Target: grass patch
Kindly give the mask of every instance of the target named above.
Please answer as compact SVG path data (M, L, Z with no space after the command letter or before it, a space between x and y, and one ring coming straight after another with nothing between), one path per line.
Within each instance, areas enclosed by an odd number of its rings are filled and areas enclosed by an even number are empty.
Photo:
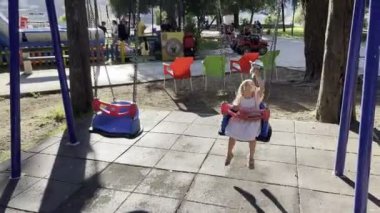
M299 27L301 26L294 27L293 32L293 36L291 33L291 28L285 28L285 32L283 32L283 30L281 26L279 26L278 31L278 36L280 37L297 38L303 38L304 36L304 27ZM269 30L271 31L271 34L274 34L274 29L268 29L264 29L264 33L267 33L268 31Z
M221 45L219 41L217 39L213 38L200 38L198 42L198 50L212 50L219 49Z
M47 119L55 121L57 123L63 123L65 120L65 114L63 110L64 109L60 107L58 108L57 108L53 110L48 114Z

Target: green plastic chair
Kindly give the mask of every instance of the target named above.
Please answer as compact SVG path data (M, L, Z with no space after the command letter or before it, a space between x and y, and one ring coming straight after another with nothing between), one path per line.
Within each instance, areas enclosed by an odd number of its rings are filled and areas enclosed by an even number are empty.
M225 89L225 72L226 60L225 56L220 56L216 55L214 56L207 56L202 63L203 63L205 84L205 90L207 90L207 77L222 78L223 78L223 84Z
M265 55L260 57L260 61L261 61L263 65L264 71L270 71L273 64L273 67L276 71L276 80L277 78L276 60L276 59L279 54L280 54L280 50L275 50L277 51L268 51ZM274 61L273 59L274 56Z

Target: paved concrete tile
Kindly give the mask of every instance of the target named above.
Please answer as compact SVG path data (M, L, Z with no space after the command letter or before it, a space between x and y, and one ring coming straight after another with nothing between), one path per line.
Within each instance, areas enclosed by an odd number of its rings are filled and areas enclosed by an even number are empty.
M23 171L21 171L27 175L37 177L45 177L50 174L54 167L54 165L58 157L57 156L41 154L37 154L32 157L22 162L22 167Z
M136 138L132 139L122 138L112 138L102 137L99 141L99 142L115 144L124 145L132 145L134 144L143 137L146 133L144 131L141 135Z
M296 134L296 143L297 147L311 148L315 149L328 150L335 151L337 146L337 141L338 141L337 137L333 136L314 135L304 134ZM358 146L359 142L357 138L350 138L348 139L347 148L347 152L352 153L357 153L358 151ZM379 156L380 154L380 144L379 146L376 142L372 142L372 153L377 156Z
M306 134L321 135L333 136L337 136L339 130L339 126L335 124L313 122L295 121L295 132L298 133Z
M193 137L187 136L181 136L176 142L172 148L171 149L173 150L187 152L191 152L203 154L207 154L210 150L215 140L216 139L208 138Z
M170 112L170 111L157 110L151 109L142 109L140 110L140 114L139 116L140 120L147 120L158 121L158 122L162 120L166 117L167 117Z
M57 209L58 206L67 199L78 189L79 189L79 185L75 185L51 180L41 180L30 188L24 192L14 198L9 202L8 206L14 208L30 211L39 212L52 212Z
M98 142L92 146L94 152L89 154L87 157L87 159L97 160L111 162L118 158L121 155L131 146L129 145L123 145L106 143Z
M297 150L297 161L298 165L308 166L326 169L333 169L334 167L335 161L335 157L336 153L333 151L320 150L314 149L304 148L298 147ZM356 156L356 155L349 153L347 153L346 158L346 162L345 166L347 171L352 171L356 170L356 164L353 160L352 162L354 156Z
M103 136L99 134L89 132L89 122L91 122L91 120L86 120L84 121L79 121L76 126L76 135L77 139L80 143L84 143L86 144L90 143L94 143L100 140ZM68 132L63 132L65 133L60 133L54 136L60 138L61 143L63 144L70 143L70 140ZM91 119L93 118L89 118L87 119Z
M163 121L160 123L150 131L154 132L165 133L177 134L181 134L184 133L187 128L188 128L189 124L185 123L171 122L167 122Z
M302 166L298 166L299 184L300 188L308 189L341 194L348 195L354 195L354 191L353 186L356 179L355 173L349 172L345 172L346 178L342 179L334 175L332 170L314 168ZM378 176L371 175L370 180L369 187L369 191L372 195L376 197L380 197L380 184L379 186L380 177Z
M298 192L297 188L281 186L276 186L245 181L202 175L197 175L195 180L185 200L205 203L233 208L239 208L241 212L260 212L259 209L263 210L262 212L279 212L280 207L286 211L282 212L298 212Z
M354 197L345 195L333 194L320 192L309 190L304 189L300 189L300 204L301 212L314 213L318 213L322 212L325 213L348 212L353 212L354 206ZM380 207L377 206L370 201L368 201L367 212L380 212Z
M160 197L150 195L146 195L138 194L133 193L123 204L119 209L117 212L119 213L132 212L144 212L167 213L174 213L179 205L180 201L175 199Z
M212 205L199 203L187 201L186 201L182 203L180 208L178 211L178 213L195 213L193 212L200 213L225 213L235 211L237 212L237 209L229 209L225 207L216 206Z
M218 132L220 127L218 126L214 126L197 124L193 124L189 126L189 127L183 134L185 135L202 137L213 138L218 138L219 136Z
M8 159L2 162L0 162L0 172L6 172L10 171L11 167L11 159ZM32 152L27 152L21 151L21 161L26 161L24 160L28 159L33 156L37 154Z
M228 139L217 139L212 148L210 152L210 154L217 155L221 155L225 156L227 152L228 143ZM249 146L247 142L236 142L236 144L234 148L234 156L247 156L249 153Z
M140 167L136 167L119 164L112 164L105 170L101 173L99 177L101 185L106 188L125 191L133 191L137 185L141 183L148 173L149 173L150 169Z
M222 115L218 114L219 115L198 115L198 116L193 123L196 124L209 125L213 126L217 126L219 127L221 125Z
M53 168L50 173L47 177L56 180L70 183L74 184L78 184L83 182L97 174L101 172L109 163L82 159L78 159L62 157L58 157L55 162Z
M332 136L338 136L339 132L339 125L335 124L321 123L317 122L313 122L295 121L295 131L296 133L307 134L317 135ZM358 134L350 131L349 133L349 137L352 138L358 138Z
M161 170L152 170L151 172L145 179L138 187L134 192L161 196L175 198L182 199L185 195L189 188L194 177L194 174L189 173L173 172Z
M117 209L130 194L129 192L124 192L107 189L94 188L90 187L85 187L75 193L72 197L59 207L59 212L69 212L67 213L76 212L102 213L109 212L115 212Z
M143 127L143 130L146 131L150 131L159 123L170 113L169 111L153 110L148 109L144 109L140 111L140 122Z
M190 112L174 111L173 110L164 120L164 121L171 122L189 123L193 123L195 119L199 118L198 117L198 115L194 113Z
M348 195L353 195L353 191L352 187L334 175L332 170L320 169L302 166L298 167L299 180L299 184L300 188L323 191L326 192L338 193Z
M288 146L284 146L270 145L270 143L258 143L256 147L255 158L256 159L260 160L280 162L287 163L295 164L295 147ZM226 156L227 149L228 145L228 141L224 140L217 140L210 153L214 155L219 155ZM237 142L234 148L234 156L248 157L249 152L249 144L246 142Z
M335 151L337 146L337 141L338 141L337 137L333 136L316 135L302 134L296 134L296 146L299 147L310 148L315 149L328 150ZM349 138L347 146L347 152L353 153L357 153L358 151L358 139L354 138ZM380 147L377 143L373 143L372 148L373 146L373 151L371 152L375 155L380 155Z
M296 144L295 140L295 136L294 133L284 132L279 132L274 131L272 134L271 139L269 143L272 144L278 145L295 146Z
M141 126L142 124L143 131L147 131L146 132L150 131L156 126L160 123L160 121L146 120L140 120Z
M269 143L267 144L259 144L256 146L255 157L256 159L261 160L278 162L294 164L296 163L296 154L295 147L285 146L272 145Z
M25 211L23 211L10 208L6 208L0 207L0 212L5 213L28 213Z
M333 170L335 166L336 155L336 151L329 151L312 149L302 148L297 148L297 161L299 165L309 166L314 167ZM347 153L346 156L345 171L356 172L357 166L357 161L358 157L357 154ZM371 174L380 175L380 156L372 156L371 161Z
M250 170L247 166L247 158L244 158L236 156L233 159L230 166L224 166L225 157L223 156L209 155L201 168L200 173L205 174L228 177L252 181L258 181L270 183L292 186L297 186L296 167L295 165L286 164L266 161L255 160L255 170Z
M151 132L153 133L148 133L143 137L136 143L136 146L149 147L153 148L170 149L178 138L179 136L180 135L171 134L155 133Z
M295 121L285 120L275 119L271 119L270 121L271 127L272 125L272 130L275 132L289 132L293 133L295 131L294 122Z
M30 152L35 153L41 152L43 150L55 144L57 144L62 140L59 138L55 137L52 137L48 138L42 141L36 146L28 150L26 150L26 152Z
M18 180L14 180L10 179L10 174L4 173L0 175L0 191L1 195L0 204L2 205L6 205L9 201L12 198L27 190L29 188L42 179L38 178L25 176L20 176L22 177Z
M180 171L193 172L198 172L198 171L202 164L206 156L206 154L202 154L190 153L173 151L169 151L159 162L156 167L159 168L170 170Z
M155 166L157 163L164 155L167 151L165 150L153 148L149 148L133 146L128 151L118 158L115 162L117 163L133 165L151 167Z
M73 146L68 145L65 143L57 143L40 152L42 153L53 155L65 156L67 157L86 158L90 153L94 152L93 148L92 146L97 142L92 142L88 143L80 143L79 145Z

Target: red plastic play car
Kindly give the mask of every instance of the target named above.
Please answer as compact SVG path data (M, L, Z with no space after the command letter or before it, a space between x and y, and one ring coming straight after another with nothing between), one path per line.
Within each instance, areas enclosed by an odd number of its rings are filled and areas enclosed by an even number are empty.
M268 49L268 42L262 38L259 34L253 34L249 35L240 35L232 42L231 47L234 51L241 55L245 53L252 52L257 52L261 55L265 55L267 53Z

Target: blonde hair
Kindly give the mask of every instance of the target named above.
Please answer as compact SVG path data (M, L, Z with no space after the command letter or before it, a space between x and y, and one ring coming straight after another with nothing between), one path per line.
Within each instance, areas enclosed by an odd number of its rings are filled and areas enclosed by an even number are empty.
M243 95L246 90L251 89L251 91L254 95L256 91L256 86L254 84L253 80L249 79L247 79L242 82L239 87L237 93L235 100L233 101L233 105L240 105Z

